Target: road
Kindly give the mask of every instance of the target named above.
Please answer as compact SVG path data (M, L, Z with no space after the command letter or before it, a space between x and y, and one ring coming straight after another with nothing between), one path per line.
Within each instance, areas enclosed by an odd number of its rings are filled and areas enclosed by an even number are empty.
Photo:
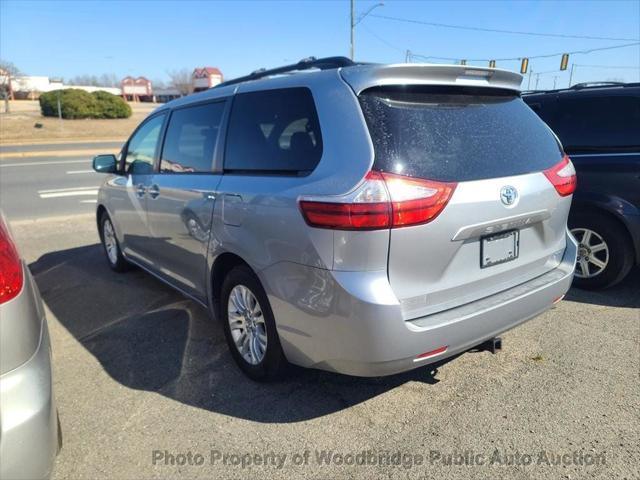
M220 324L202 308L138 269L119 275L107 268L92 216L100 175L90 172L90 158L80 156L0 159L0 205L11 220L17 244L36 280L44 301L52 339L55 388L65 443L57 461L53 479L252 478L406 478L475 479L640 478L640 450L638 446L640 391L640 270L635 269L624 283L604 292L573 291L552 310L504 335L504 349L495 356L485 351L471 351L440 365L386 378L361 379L317 371L294 369L286 380L268 385L251 382L237 370L228 352ZM604 459L604 463L586 465L584 457ZM338 455L325 462L327 452Z
M288 379L271 385L251 382L237 370L228 352L220 323L212 321L204 309L139 270L117 275L107 267L92 218L71 217L15 224L13 231L43 296L51 332L56 393L65 443L56 465L53 480L187 478L364 478L515 479L640 478L640 451L638 447L640 388L638 381L640 366L640 275L637 269L623 284L604 292L573 292L555 308L505 335L501 353L469 352L441 366L383 378L361 379L317 371L294 370ZM364 465L345 464L338 455L327 465L320 455L329 451L342 456L364 452L374 454ZM565 458L567 464L539 464L541 452L549 458ZM586 455L604 455L604 464L585 465ZM393 463L398 452L405 456L402 464ZM533 455L533 464L522 464L526 455ZM202 464L186 464L188 455Z
M45 156L32 158L10 157L0 158L0 205L9 220L17 220L41 218L89 213L95 211L97 192L103 176L92 171L90 156L83 155L64 157Z

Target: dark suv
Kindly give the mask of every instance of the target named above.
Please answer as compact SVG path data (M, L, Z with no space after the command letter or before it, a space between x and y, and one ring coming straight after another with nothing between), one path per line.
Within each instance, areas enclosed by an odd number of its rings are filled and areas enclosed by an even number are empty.
M578 186L574 197L569 220L570 229L580 244L574 282L577 287L592 289L609 287L621 281L635 264L640 263L640 83L599 83L595 84L579 84L567 89L523 94L523 99L552 129L559 137L567 154L571 157L578 174Z

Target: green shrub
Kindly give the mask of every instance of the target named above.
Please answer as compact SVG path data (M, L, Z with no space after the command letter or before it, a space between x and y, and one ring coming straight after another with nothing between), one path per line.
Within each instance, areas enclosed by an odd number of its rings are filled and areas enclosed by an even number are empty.
M62 89L41 94L39 99L42 115L58 117L58 97L60 98L61 112L62 117L66 119L105 118L128 118L132 112L130 107L122 98L103 91L99 91L91 93L78 89Z
M42 94L39 99L42 113L45 116L58 116L58 111L57 107L58 99L60 97L61 113L63 118L71 119L88 118L94 118L97 112L97 102L91 94L82 90L74 89L64 89L62 90L56 90Z
M131 116L132 112L131 107L120 97L104 91L98 91L91 93L98 105L99 118L127 118Z

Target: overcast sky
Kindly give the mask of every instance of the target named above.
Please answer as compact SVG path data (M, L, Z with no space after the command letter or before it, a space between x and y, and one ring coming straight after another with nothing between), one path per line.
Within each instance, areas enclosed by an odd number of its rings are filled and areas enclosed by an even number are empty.
M0 57L13 63L27 74L68 78L83 74L115 73L118 77L143 75L153 79L166 79L167 70L205 66L218 66L227 78L245 74L260 67L271 67L313 56L349 55L349 1L285 1L120 2L114 1L36 2L0 0ZM640 1L555 1L537 2L515 1L468 1L387 1L356 26L356 59L377 62L402 62L408 49L416 55L462 59L502 59L595 49L632 43L640 37ZM576 63L573 82L612 79L640 82L640 45L571 56L570 63ZM530 60L530 66L539 76L539 88L551 88L555 79L559 87L568 85L568 72L558 72L560 56ZM604 39L589 39L526 35L442 27L380 17L439 23L479 28L574 36L608 37ZM358 0L355 8L359 15L378 2ZM519 70L519 60L497 62L498 67ZM438 63L451 63L447 60L431 59ZM484 61L468 62L486 66Z

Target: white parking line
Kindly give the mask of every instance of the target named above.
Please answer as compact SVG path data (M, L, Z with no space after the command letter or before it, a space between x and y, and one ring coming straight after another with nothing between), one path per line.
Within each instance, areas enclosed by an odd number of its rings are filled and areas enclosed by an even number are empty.
M97 199L93 199L89 200L80 200L79 203L90 204L97 204Z
M78 170L68 171L65 173L69 175L80 174L85 174L94 173L96 172L92 169L88 170Z
M100 188L99 186L85 186L83 187L75 187L69 188L53 189L39 190L38 193L48 193L67 192L71 191L92 190L96 190Z
M88 187L84 187L66 188L60 189L42 190L38 191L39 196L43 199L52 198L71 197L76 196L93 196L98 194L99 186L92 186Z
M44 199L53 198L69 197L78 196L92 196L98 194L98 190L85 190L81 191L75 190L77 191L62 192L54 193L40 194L40 198Z

